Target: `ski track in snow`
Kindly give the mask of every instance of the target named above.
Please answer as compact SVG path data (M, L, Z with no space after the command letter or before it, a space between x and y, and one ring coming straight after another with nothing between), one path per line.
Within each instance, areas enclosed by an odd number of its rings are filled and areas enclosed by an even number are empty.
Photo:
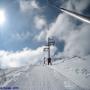
M25 71L18 76L17 78L13 78L6 86L7 87L18 87L18 89L11 89L14 90L86 90L84 89L83 89L78 86L69 80L64 76L53 69L49 68L51 67L45 66L34 66L30 67Z

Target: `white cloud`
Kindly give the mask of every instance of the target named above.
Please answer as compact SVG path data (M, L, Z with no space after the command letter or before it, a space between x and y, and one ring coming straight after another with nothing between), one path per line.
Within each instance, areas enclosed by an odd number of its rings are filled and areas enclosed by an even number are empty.
M37 34L34 38L35 40L40 41L46 41L47 33L47 31L44 31L44 30L40 32L38 36Z
M63 40L67 39L67 38L71 32L74 28L74 26L71 20L70 21L70 17L67 16L69 15L64 14L60 14L57 18L55 22L53 23L48 32L47 37L51 37L54 36L58 38L59 36L59 40L65 39Z
M85 24L84 24L82 25L81 26L80 31L76 31L71 34L67 42L67 44L64 50L66 55L68 54L69 55L74 56L72 55L77 55L78 57L78 55L82 56L90 54L90 47L89 49L90 43L89 39L90 37L90 29L89 31L90 26Z
M89 25L86 23L81 24L80 26L76 26L75 23L71 17L63 13L59 15L54 23L52 23L52 25L50 27L49 31L47 33L47 37L51 37L54 36L60 40L64 40L65 42L65 46L64 50L63 55L67 56L80 55L82 56L90 54L90 46L89 48L90 44L90 39L89 41L90 35L90 29L89 31L90 26L90 25ZM81 12L82 11L88 6L89 0L86 0L86 2L84 1L79 0L79 1L75 2L75 0L73 2L74 7L79 9L77 10ZM70 2L64 3L66 4L66 8L69 8L71 11L73 7L72 8L72 4L70 4L72 0L68 1ZM76 4L80 1L80 3L79 3L80 5Z
M33 35L32 34L32 33L28 31L26 32L16 33L12 34L11 38L15 39L18 38L16 39L20 41L24 41Z
M82 0L84 1L80 0L68 0L66 3L64 0L64 4L61 6L67 9L76 11L76 12L80 13L90 4L90 0Z
M39 7L35 0L34 0L31 2L31 6L34 8L38 9Z
M0 57L1 55L0 61L3 63L1 64L5 66L2 67L17 67L22 66L28 64L33 64L37 62L37 61L41 59L43 48L44 47L40 47L35 50L29 49L28 48L21 50L23 51L12 52L4 51L0 51Z
M47 22L43 16L41 16L37 15L36 17L35 15L34 22L36 29L40 31L39 34L37 34L34 38L35 40L40 41L46 41L47 38L48 26Z
M36 1L34 0L20 0L20 8L22 12L29 12L35 9L40 9Z
M35 16L34 21L35 27L40 30L43 30L47 28L47 23L43 16Z
M42 61L45 53L43 52L43 48L46 46L41 46L43 47L40 47L34 50L28 48L24 48L23 50L15 52L11 52L2 50L0 52L0 61L1 67L5 68L8 67L19 67L24 65L35 64L40 61ZM53 55L55 53L56 49L56 47L51 47L51 51L52 51L51 55Z

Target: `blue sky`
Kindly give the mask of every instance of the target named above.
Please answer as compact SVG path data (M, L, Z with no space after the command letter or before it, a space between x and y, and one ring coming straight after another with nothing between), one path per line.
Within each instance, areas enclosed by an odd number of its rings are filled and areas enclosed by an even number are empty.
M50 5L48 5L47 0L0 0L0 10L3 10L5 13L5 17L6 19L3 25L0 25L0 53L2 65L10 66L12 64L7 63L7 61L12 63L16 65L14 66L19 66L24 63L26 64L34 61L35 62L42 59L44 55L42 55L43 48L47 41L47 38L50 37L54 37L56 44L51 48L53 53L51 54L58 57L63 56L83 55L87 55L90 51L89 46L90 45L89 41L90 35L90 30L89 32L90 25L77 19L70 16L58 10ZM69 10L70 10L86 15L90 15L90 10L89 12L90 6L90 1L88 0L51 0L53 4L54 3L59 7L63 7ZM6 61L7 57L9 59Z
M27 11L22 11L21 9L23 8L20 6L20 2L24 2L23 3L22 7L26 2L30 3L32 1L26 0L28 1L22 0L0 0L1 9L5 10L6 17L6 21L4 25L0 28L1 33L0 38L1 43L0 45L0 49L9 50L14 50L12 51L20 50L26 47L33 48L33 49L38 47L38 46L42 45L41 41L40 43L34 40L33 39L35 35L39 33L39 29L38 31L37 28L36 29L33 22L35 17L35 16L39 15L44 17L48 24L52 23L56 18L58 14L59 14L57 10L53 8L53 10L51 7L47 6L47 0L38 0L35 2L38 6L41 10L42 9L41 11L38 9L37 8L33 10L27 9ZM30 8L35 8L33 7L27 7ZM21 35L21 38L18 36ZM45 8L44 10L41 8Z

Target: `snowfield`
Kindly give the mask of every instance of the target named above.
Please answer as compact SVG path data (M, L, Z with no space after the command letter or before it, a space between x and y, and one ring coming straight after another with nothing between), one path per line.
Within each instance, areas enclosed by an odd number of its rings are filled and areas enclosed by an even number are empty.
M66 59L59 61L57 61L53 64L56 64L52 67L50 68L52 68L63 74L65 76L70 80L74 82L76 84L83 88L85 88L85 90L90 90L90 59L89 61L90 56L89 56L82 58L78 57L70 58L72 59L68 59L64 60Z
M4 88L7 87L12 90L90 90L90 75L89 56L82 59L78 57L76 57L69 59L57 60L59 61L54 62L52 66L44 65L34 65L26 66L19 68L8 70L4 71L6 72L10 72L5 74L6 80L6 81L1 84L0 87L0 88ZM4 90L6 89L1 89Z

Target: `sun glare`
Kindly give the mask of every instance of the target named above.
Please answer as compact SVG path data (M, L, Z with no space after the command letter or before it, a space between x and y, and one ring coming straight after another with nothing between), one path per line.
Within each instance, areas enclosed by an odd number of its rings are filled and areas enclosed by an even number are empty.
M5 11L4 10L0 10L0 25L4 24L5 20Z

